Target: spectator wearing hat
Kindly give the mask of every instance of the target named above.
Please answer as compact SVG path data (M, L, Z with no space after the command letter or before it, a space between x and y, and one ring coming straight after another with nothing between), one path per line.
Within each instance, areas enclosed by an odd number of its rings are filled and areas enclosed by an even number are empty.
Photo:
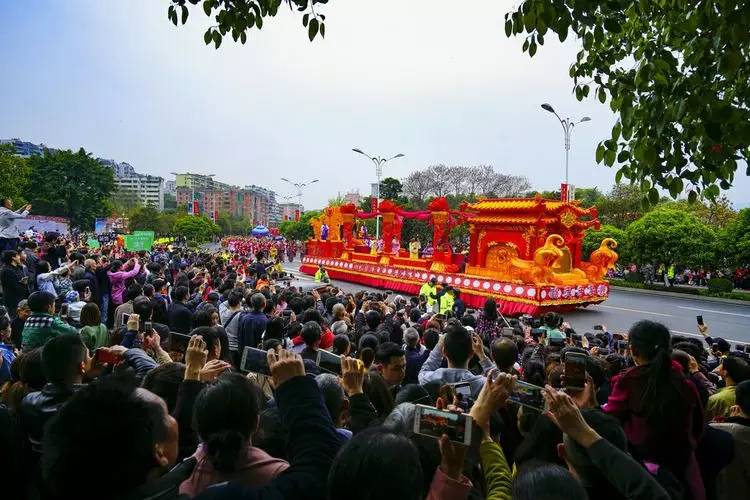
M68 304L68 317L70 322L75 326L80 326L80 320L81 312L86 303L85 301L81 299L79 292L72 290L66 294L64 302Z

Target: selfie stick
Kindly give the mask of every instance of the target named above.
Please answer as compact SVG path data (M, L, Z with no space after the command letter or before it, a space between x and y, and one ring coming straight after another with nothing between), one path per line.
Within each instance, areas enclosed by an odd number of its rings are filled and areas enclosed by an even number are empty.
M497 311L499 315L505 323L506 324L508 328L512 328L511 326L505 317L504 317L499 308L498 307Z

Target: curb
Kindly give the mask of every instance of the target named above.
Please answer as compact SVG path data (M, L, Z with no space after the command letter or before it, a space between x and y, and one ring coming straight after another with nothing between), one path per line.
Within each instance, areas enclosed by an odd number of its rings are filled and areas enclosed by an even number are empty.
M704 301L724 303L739 305L750 307L750 301L717 297L701 296L683 293L655 290L633 288L610 285L610 289L624 292L657 295L674 297L699 301Z

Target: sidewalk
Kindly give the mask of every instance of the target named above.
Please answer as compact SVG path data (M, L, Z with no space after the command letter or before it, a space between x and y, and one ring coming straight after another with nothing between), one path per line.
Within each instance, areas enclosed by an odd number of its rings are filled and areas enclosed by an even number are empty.
M676 292L672 292L667 290L655 290L624 287L611 284L610 288L614 290L633 293L639 293L675 297L703 301L726 303L750 307L750 301L741 300L726 298L697 295ZM697 287L686 287L678 284L679 287L690 288L699 288ZM749 293L745 290L742 290L743 293Z

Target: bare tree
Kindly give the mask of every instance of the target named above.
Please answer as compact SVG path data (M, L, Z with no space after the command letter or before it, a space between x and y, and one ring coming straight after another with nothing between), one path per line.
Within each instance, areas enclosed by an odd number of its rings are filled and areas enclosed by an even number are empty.
M451 168L443 164L429 166L427 170L429 174L432 182L431 183L429 192L435 196L440 197L449 194L452 186L451 183Z
M426 170L411 172L403 181L402 193L409 198L414 199L426 199L428 196L432 185L432 181L429 172Z

